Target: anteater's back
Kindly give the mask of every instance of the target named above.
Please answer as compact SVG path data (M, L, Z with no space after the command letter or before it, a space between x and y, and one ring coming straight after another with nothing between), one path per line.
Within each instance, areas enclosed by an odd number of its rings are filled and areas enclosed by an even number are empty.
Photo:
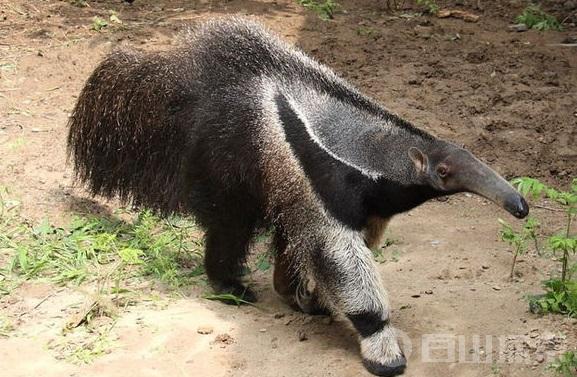
M255 23L237 19L225 19L209 22L189 32L181 46L162 53L145 53L130 51L114 51L97 67L86 83L71 117L68 146L78 178L86 184L92 193L108 197L118 196L122 200L168 213L185 209L190 193L191 167L205 159L211 160L216 165L202 170L244 179L255 172L254 158L258 150L250 151L250 141L257 132L250 128L258 114L262 94L257 83L265 77L281 86L301 82L378 113L378 108L349 87L328 69L318 64L298 50L287 45ZM244 153L243 159L235 155L235 148Z

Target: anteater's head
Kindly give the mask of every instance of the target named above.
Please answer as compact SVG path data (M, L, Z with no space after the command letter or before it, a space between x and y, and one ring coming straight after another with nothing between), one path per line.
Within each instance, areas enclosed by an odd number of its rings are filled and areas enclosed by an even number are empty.
M440 142L433 148L421 149L417 147L411 147L408 151L409 156L415 166L417 178L420 184L428 186L441 195L462 192L470 192L485 197L503 208L519 219L528 216L529 208L527 202L506 180L466 150L450 143Z

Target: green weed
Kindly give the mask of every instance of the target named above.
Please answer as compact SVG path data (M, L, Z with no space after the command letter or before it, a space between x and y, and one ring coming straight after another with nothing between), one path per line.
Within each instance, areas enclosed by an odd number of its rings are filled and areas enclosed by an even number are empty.
M509 244L513 249L513 259L509 278L514 279L516 262L519 255L523 254L527 248L527 244L529 240L534 240L535 245L538 253L537 230L540 224L534 218L530 217L525 222L522 229L519 231L514 230L510 224L500 218L498 220L502 227L500 231L501 239Z
M551 279L544 282L545 294L536 296L529 297L529 302L530 308L533 313L556 313L565 314L571 317L577 317L577 281L568 280L564 281L557 279Z
M108 21L97 16L94 16L92 20L92 29L96 31L100 31L104 28L108 26Z
M573 179L569 190L565 191L559 190L548 186L533 178L526 177L522 177L513 180L512 182L522 194L530 196L534 199L541 197L545 197L554 201L563 207L565 214L565 226L563 232L549 237L548 242L554 253L561 252L562 272L561 280L565 281L567 277L567 273L569 266L569 262L570 254L575 254L577 251L577 235L571 235L571 226L574 219L577 214L577 178Z
M577 212L577 179L573 179L569 189L565 191L548 186L536 179L527 177L521 177L512 181L521 193L533 199L544 197L555 202L563 208L565 223L562 231L547 238L547 244L555 255L561 254L560 260L561 264L561 278L553 278L544 282L545 294L529 298L530 308L532 312L546 312L561 313L577 317L577 281L571 279L577 270L577 264L571 265L571 256L577 254L577 235L572 233L572 224Z
M376 248L371 250L374 258L376 262L381 263L386 262L387 258L385 255L384 250L390 246L394 245L394 244L398 243L398 240L391 238L385 238L385 239L380 246ZM395 262L398 261L398 251L393 251L391 255L391 260Z
M333 19L334 12L338 4L333 0L321 0L323 1L315 0L297 0L298 3L304 7L313 11L323 20Z
M539 6L535 4L531 4L524 9L521 15L517 16L515 20L517 23L524 24L529 28L534 29L541 31L552 30L560 30L562 29L561 25L555 17L544 12Z
M436 14L439 10L439 6L437 4L435 0L416 0L417 5L425 7L428 13L432 14Z
M565 377L572 377L577 376L577 350L575 351L567 351L548 366L548 370L549 369L553 371L558 375Z
M255 305L250 302L245 300L235 295L229 293L227 294L208 294L203 296L203 298L210 300L214 300L229 303L235 304L235 305L239 306L242 304L251 305Z
M188 231L196 226L191 221L183 218L175 217L163 220L146 210L137 214L131 222L126 222L114 217L75 217L66 227L57 227L44 220L34 226L21 219L13 225L4 224L0 226L0 251L13 256L2 274L15 274L25 279L46 278L61 284L70 282L77 284L87 281L92 281L101 277L101 270L108 268L113 270L117 279L127 279L140 276L151 276L172 287L179 287L188 283L190 279L203 273L201 253L203 246L200 240L188 235Z
M8 337L13 330L14 332L14 327L10 320L2 315L0 315L0 337Z

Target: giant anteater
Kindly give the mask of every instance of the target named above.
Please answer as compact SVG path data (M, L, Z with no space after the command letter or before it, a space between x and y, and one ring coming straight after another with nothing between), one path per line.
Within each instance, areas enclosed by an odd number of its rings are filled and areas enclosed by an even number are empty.
M165 213L193 214L206 231L205 270L215 290L243 296L245 300L254 301L256 295L239 280L250 242L258 228L274 227L276 252L274 280L275 290L290 303L307 312L325 310L347 317L359 334L364 366L371 372L385 377L403 373L406 361L390 323L387 296L374 265L370 247L376 245L388 220L394 215L411 209L432 198L464 191L480 194L522 219L529 212L526 202L506 181L464 149L430 135L393 114L357 90L329 69L251 21L233 18L210 21L189 32L181 46L165 52L147 53L119 50L107 56L88 79L70 120L69 149L78 178L86 183L93 194L114 197Z

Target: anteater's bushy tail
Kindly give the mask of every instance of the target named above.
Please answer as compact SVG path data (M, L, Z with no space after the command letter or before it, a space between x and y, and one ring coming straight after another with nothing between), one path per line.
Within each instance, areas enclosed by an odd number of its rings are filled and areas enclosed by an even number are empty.
M72 157L77 178L87 185L91 193L111 198L117 196L123 201L169 213L180 209L182 203L183 175L181 171L185 158L187 134L186 124L182 122L182 107L190 108L191 95L186 79L188 66L178 51L168 54L157 53L147 54L136 52L119 51L111 54L98 66L85 84L69 122L68 155Z

